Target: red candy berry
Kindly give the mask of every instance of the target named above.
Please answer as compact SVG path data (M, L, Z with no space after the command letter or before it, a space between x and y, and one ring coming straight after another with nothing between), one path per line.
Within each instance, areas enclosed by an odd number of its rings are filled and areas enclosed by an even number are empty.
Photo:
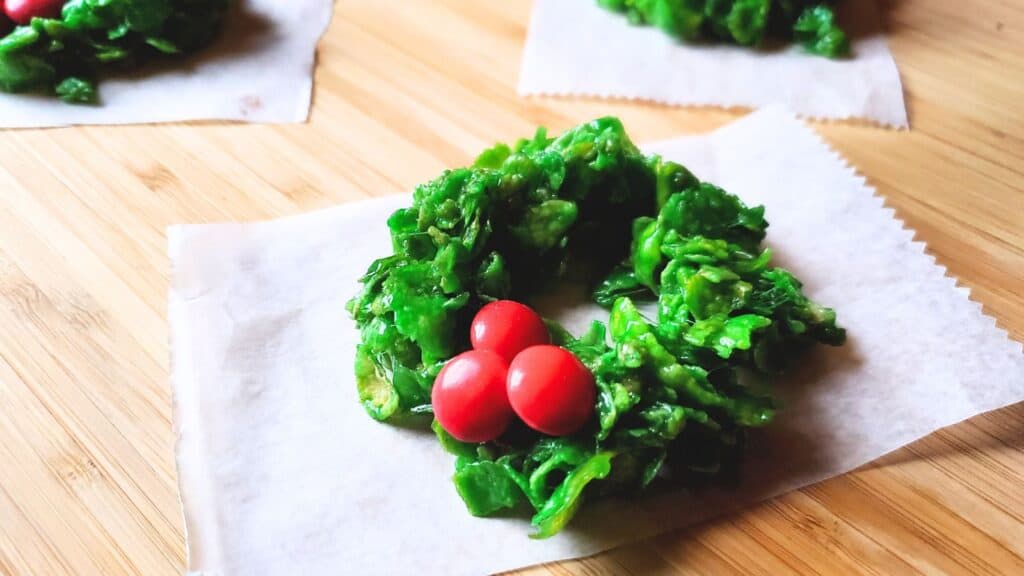
M435 417L444 430L460 441L476 443L490 441L501 435L509 424L513 415L506 390L508 364L495 353L482 350L472 350L453 357L442 369L435 380L432 390L432 403Z
M594 412L596 391L593 375L575 355L560 347L549 345L532 346L518 354L509 366L508 377L508 398L513 410L528 426L540 432L553 436L565 436L577 431L588 421Z
M435 417L443 429L457 439L466 442L486 442L495 439L504 433L515 413L532 429L554 436L568 435L582 427L593 415L596 390L593 375L570 351L549 344L550 336L540 316L530 308L517 302L504 300L490 303L481 308L470 325L470 340L474 349L451 359L436 377L432 391L432 401Z
M21 25L29 24L33 17L50 18L56 18L60 16L65 0L3 0L3 9L7 16L15 23Z
M490 350L502 357L507 362L511 362L518 353L531 346L550 343L550 339L547 329L539 315L529 307L517 302L505 300L490 303L482 307L473 320L470 330L470 338L473 348L477 350Z

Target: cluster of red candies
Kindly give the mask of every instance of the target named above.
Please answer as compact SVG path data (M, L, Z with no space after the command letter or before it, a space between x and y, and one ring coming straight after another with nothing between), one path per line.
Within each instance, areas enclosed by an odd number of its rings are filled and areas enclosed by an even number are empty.
M65 0L0 0L3 8L3 13L13 24L26 25L35 17L48 18L56 18L60 16ZM0 16L0 27L6 27L4 21Z
M503 300L490 303L481 308L472 322L470 338L473 349L452 358L437 376L432 391L432 401L435 417L444 430L457 439L466 442L485 442L500 437L516 415L532 429L551 436L564 436L579 430L593 414L596 391L593 375L574 354L550 343L550 336L540 316L530 308L518 302Z

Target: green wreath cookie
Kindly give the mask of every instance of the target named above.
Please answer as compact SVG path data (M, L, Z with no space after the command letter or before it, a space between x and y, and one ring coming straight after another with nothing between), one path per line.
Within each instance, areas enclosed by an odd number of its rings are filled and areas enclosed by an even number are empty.
M183 57L208 45L219 31L232 2L227 0L6 0L0 13L0 91L14 93L40 91L72 104L94 104L97 100L96 82L101 73L132 69L152 60Z
M769 424L776 409L767 382L798 352L814 342L840 346L846 338L832 311L808 300L793 275L770 264L771 252L761 247L767 225L762 207L748 208L736 197L693 176L684 166L640 153L615 118L603 118L577 127L554 139L543 130L511 147L500 144L482 154L472 167L452 170L415 190L412 207L398 210L388 219L394 253L375 261L362 279L363 291L347 304L362 334L355 361L359 396L370 416L386 422L428 420L432 414L431 393L445 363L471 349L470 326L483 305L504 299L527 303L569 277L592 286L592 300L609 310L609 320L576 337L550 321L548 339L581 360L593 391L585 421L555 437L518 410L506 425L491 426L487 442L462 442L455 436L482 438L433 425L443 447L456 456L455 486L473 515L488 515L507 508L533 508L536 537L548 537L565 527L584 498L636 492L659 485L695 487L735 476L745 429ZM479 352L490 372L478 372L467 383L480 393L464 403L462 417L485 419L505 408L480 402L498 402L491 376L504 365ZM558 414L557 394L541 401L549 416ZM512 361L528 372L541 363Z
M622 13L634 24L655 26L670 35L685 41L697 41L711 39L747 46L759 46L766 36L797 42L810 53L833 58L847 56L850 48L847 36L837 23L833 6L838 0L597 0L597 4L609 10Z

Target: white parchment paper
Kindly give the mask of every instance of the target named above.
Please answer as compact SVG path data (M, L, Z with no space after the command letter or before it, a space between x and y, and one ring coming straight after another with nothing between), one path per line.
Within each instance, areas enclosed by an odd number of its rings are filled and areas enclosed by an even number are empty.
M827 119L861 118L892 127L908 127L908 123L899 74L882 32L874 0L852 0L841 4L840 20L852 41L852 58L836 60L810 55L797 46L777 44L760 51L726 44L686 44L672 38L653 26L631 26L624 16L600 8L594 0L535 0L519 81L519 92L524 95L577 95L648 100L675 105L738 107L761 107L773 104L781 105L803 116Z
M47 96L0 93L0 128L47 127L94 124L129 124L218 119L268 123L295 123L307 120L311 101L316 44L332 18L333 0L240 0L229 15L221 35L213 45L185 59L160 62L120 76L104 77L99 84L99 106L70 105Z
M190 568L208 575L293 574L377 574L476 575L589 554L680 526L850 470L937 429L979 413L1024 400L1024 354L934 262L857 175L812 132L786 113L765 109L711 134L667 142L647 148L690 166L701 178L720 184L752 204L764 203L771 226L768 241L780 262L802 278L811 297L836 308L850 340L843 348L818 350L778 385L785 407L773 425L752 435L746 485L735 491L712 492L695 499L683 494L588 504L567 531L547 541L530 541L526 519L480 519L469 516L450 481L454 463L431 434L375 423L362 411L355 390L352 361L357 335L343 307L370 261L391 251L384 221L391 211L410 202L404 194L271 222L173 227L169 233L173 271L169 310L178 469L188 535ZM603 311L574 307L559 318L577 330Z

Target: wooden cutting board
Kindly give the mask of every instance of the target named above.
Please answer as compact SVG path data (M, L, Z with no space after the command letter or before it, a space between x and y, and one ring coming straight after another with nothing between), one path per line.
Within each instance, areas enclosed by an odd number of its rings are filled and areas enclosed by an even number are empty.
M600 115L619 114L638 142L706 131L733 120L740 113L576 99L520 99L514 89L531 3L463 0L339 0L335 20L320 49L315 108L309 125L272 127L204 123L150 127L87 128L0 132L0 574L180 574L184 567L184 537L175 481L167 355L165 227L174 223L271 218L407 189L449 167L465 164L492 142L531 134L539 123L557 131ZM533 568L522 574L846 573L1024 573L1024 404L934 434L863 469L719 520L590 559ZM884 10L891 43L905 83L914 131L907 133L849 124L818 124L817 129L863 173L936 256L1016 339L1024 339L1024 0L888 0Z

